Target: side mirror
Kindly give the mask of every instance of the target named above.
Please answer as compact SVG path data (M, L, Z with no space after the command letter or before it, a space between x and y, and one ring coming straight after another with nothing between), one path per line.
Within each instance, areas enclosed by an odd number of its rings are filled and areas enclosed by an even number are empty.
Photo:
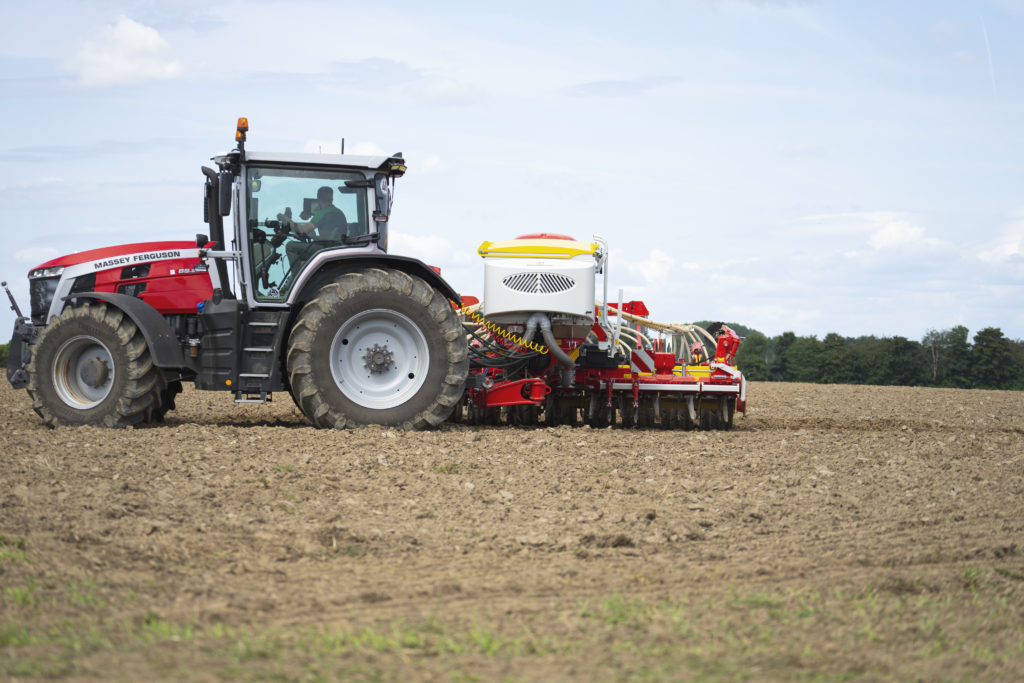
M208 224L210 223L210 214L211 200L212 198L214 185L211 179L207 178L204 187L203 221Z
M372 216L376 222L384 222L388 221L391 204L391 193L387 176L383 174L377 174L374 179L375 197L375 210Z
M219 174L219 180L218 187L219 191L218 200L218 211L221 216L226 216L230 214L231 206L231 191L233 183L233 174L229 171L221 171Z

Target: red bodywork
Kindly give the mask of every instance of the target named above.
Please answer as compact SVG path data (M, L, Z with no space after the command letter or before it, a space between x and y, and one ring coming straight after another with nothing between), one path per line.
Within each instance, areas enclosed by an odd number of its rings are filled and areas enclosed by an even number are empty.
M96 264L96 279L93 291L126 293L141 299L163 314L196 313L198 303L212 297L212 284L205 266L199 257L195 241L162 241L121 245L90 250L59 257L42 264L36 268L69 267L92 262ZM139 260L132 258L141 253L156 257ZM166 257L159 257L160 252L168 252Z

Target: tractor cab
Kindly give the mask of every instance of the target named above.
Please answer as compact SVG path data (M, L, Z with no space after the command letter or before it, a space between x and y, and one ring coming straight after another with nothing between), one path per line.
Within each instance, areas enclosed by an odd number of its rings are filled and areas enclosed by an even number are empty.
M389 156L259 153L245 150L247 120L240 119L236 138L238 149L214 158L220 173L204 169L209 179L207 199L216 198L216 211L207 210L215 242L223 230L219 217L234 215L234 251L217 254L235 262L235 275L243 290L239 295L252 307L274 307L291 305L304 284L324 265L341 257L383 255L387 253L388 223L393 196L393 181L404 174L406 167L401 154Z

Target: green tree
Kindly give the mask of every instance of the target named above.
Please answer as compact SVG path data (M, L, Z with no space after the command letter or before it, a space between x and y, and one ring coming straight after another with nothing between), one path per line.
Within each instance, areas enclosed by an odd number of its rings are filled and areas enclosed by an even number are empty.
M924 351L919 343L900 336L896 336L888 340L890 347L889 371L892 384L904 386L916 386L924 383L928 373L926 358Z
M773 353L769 355L770 360L768 364L770 368L770 379L774 381L789 381L785 360L786 355L790 347L797 339L795 333L788 331L777 336L772 339L772 349Z
M769 369L768 360L771 349L770 341L767 336L757 330L750 330L745 337L738 350L735 363L749 380L769 380Z
M975 334L971 357L973 369L974 387L990 389L1001 389L1010 388L1018 378L1012 342L1004 336L1000 328L990 327L981 330Z
M853 384L883 385L893 384L889 369L891 356L891 346L887 340L877 338L873 336L864 336L853 340L850 346L851 366L853 373Z
M1024 340L1014 340L1011 344L1011 351L1013 358L1014 373L1015 377L1008 388L1019 390L1024 390Z
M822 341L823 353L821 381L828 384L851 383L853 379L850 356L845 339L836 333L828 333Z
M946 375L942 383L943 386L958 388L966 388L972 386L972 350L968 340L969 331L967 327L960 325L952 328L948 333L948 361Z
M822 364L824 356L824 346L815 336L808 337L798 337L788 347L782 357L783 364L788 381L821 383L822 373Z
M929 385L940 386L946 378L950 357L951 331L938 331L930 328L922 339L922 346L926 355L930 377Z

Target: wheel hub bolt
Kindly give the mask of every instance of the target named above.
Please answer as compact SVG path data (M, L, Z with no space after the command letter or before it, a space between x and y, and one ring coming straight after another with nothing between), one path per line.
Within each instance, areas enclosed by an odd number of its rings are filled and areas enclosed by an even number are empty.
M367 350L363 357L364 363L364 367L372 373L378 374L388 371L393 364L393 353L385 346L381 346L376 344Z

